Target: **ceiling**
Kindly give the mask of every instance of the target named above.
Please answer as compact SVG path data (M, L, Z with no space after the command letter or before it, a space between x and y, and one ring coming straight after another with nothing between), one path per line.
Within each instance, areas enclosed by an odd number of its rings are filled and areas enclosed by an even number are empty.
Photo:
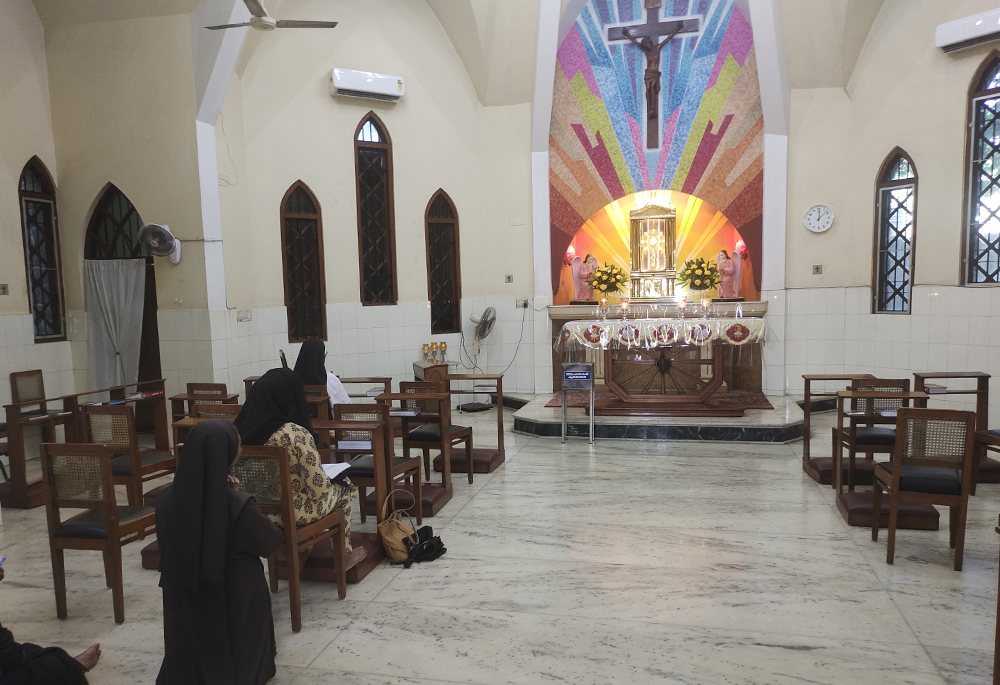
M428 4L444 28L463 63L482 104L488 106L524 103L531 100L534 70L535 40L539 0L427 0Z
M70 25L106 22L128 19L186 14L190 14L199 3L199 0L33 0L37 12L45 28Z
M885 0L781 0L781 12L788 60L790 84L793 89L836 87L846 86L876 18Z

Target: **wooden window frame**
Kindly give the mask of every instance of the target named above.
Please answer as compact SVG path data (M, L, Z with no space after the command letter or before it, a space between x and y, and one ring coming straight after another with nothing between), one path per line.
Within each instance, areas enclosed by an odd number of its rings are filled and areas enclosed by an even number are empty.
M45 165L37 156L33 156L24 166L18 180L18 204L20 213L22 242L25 267L25 275L30 312L33 320L33 339L36 344L52 342L61 342L67 340L67 332L65 308L65 292L61 260L62 253L60 244L55 184ZM50 203L52 215L52 238L55 255L56 270L58 278L58 290L60 326L61 332L55 335L39 337L34 336L35 327L34 322L35 310L32 294L33 290L24 200L33 200ZM48 192L39 193L21 190L21 185L25 172L30 168L48 187Z
M360 301L363 306L392 306L398 304L398 277L396 251L394 208L394 187L392 145L391 138L384 123L373 111L369 111L361 120L354 133L354 145L358 239L358 246ZM361 183L361 172L358 153L362 149L374 149L385 150L387 167L386 184L389 241L391 258L390 263L392 278L392 286L391 301L382 302L366 301L365 294L365 286L366 276L364 266L362 228ZM374 121L384 140L378 143L357 140L363 128L370 121Z
M972 180L973 148L976 141L975 128L976 101L987 97L1000 97L1000 88L981 91L981 83L985 77L1000 65L1000 50L994 49L983 59L972 78L968 89L967 102L965 156L963 195L963 207L959 275L959 284L978 287L1000 285L1000 278L996 281L970 281L972 249L972 219L973 213Z
M894 314L907 315L912 312L913 294L915 280L918 192L918 175L917 168L912 159L906 151L897 145L888 155L883 162L876 177L875 191L872 283L872 314ZM882 195L884 191L906 186L913 186L913 202L910 243L909 248L909 276L907 306L905 310L879 310L880 274L880 258L882 235L882 213L881 209ZM890 170L901 157L909 164L913 174L913 178L893 181L886 178Z
M289 288L289 271L286 236L286 219L315 219L317 234L318 274L321 327L322 334L319 338L325 341L328 339L326 306L327 302L325 285L325 253L323 240L322 213L320 205L311 189L302 180L298 180L288 188L282 198L280 208L280 227L282 266L282 276L289 343L299 343L316 336L292 337L292 311ZM315 213L288 212L287 205L292 194L300 187L309 198L315 208Z
M425 211L425 251L426 255L428 299L432 306L431 323L431 334L439 334L460 333L462 324L461 311L461 277L459 231L459 219L457 210L454 203L450 197L444 190L439 188L431 197L427 204ZM453 257L454 263L454 283L452 294L455 311L455 329L434 329L433 302L433 297L431 277L431 258L430 229L432 223L441 225L446 224L451 224L454 249ZM438 197L442 197L448 204L452 213L452 219L431 218L430 211L432 206Z

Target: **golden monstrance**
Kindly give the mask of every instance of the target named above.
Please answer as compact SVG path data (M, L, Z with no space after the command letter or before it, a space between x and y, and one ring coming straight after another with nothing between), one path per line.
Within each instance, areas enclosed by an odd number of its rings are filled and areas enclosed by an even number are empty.
M630 212L631 300L654 301L673 298L676 275L676 209L671 205L648 204L641 207L634 207Z

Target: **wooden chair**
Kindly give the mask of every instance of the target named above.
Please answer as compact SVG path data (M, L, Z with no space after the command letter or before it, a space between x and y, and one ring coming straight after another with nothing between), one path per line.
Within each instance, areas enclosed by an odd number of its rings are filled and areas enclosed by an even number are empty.
M419 408L421 412L412 419L403 416L403 456L408 459L412 446L422 450L426 476L429 481L431 476L430 449L442 450L442 441L440 427L440 418L436 411L438 407L433 403L422 400L402 400L401 407L410 409ZM449 435L451 447L464 443L468 483L473 483L473 462L472 458L473 440L471 427L451 424ZM444 385L438 382L416 381L400 383L400 393L407 394L431 393L444 391ZM423 424L417 428L411 428L410 421Z
M58 618L66 618L67 614L64 549L100 550L104 558L106 584L112 591L115 623L124 623L124 607L121 546L155 532L155 509L143 506L120 506L116 504L112 473L113 453L107 446L90 444L46 443L41 446L41 458L46 494L46 512ZM60 513L61 507L86 510L63 521Z
M192 401L204 404L207 403L222 403L229 394L226 384L222 383L187 383L186 389L188 396L197 396L197 399Z
M293 632L301 631L301 570L303 559L311 548L321 543L332 544L334 552L338 595L342 600L346 595L345 521L343 511L337 510L317 521L301 527L296 527L287 449L277 446L255 446L243 445L239 459L231 470L240 482L240 490L252 494L261 510L266 514L278 515L282 518L285 540L278 552L268 559L268 564L271 592L278 592L278 577L277 560L279 555L284 555L288 568L288 583L292 626Z
M893 564L898 510L900 502L914 502L950 506L950 546L955 549L954 567L957 572L962 570L968 499L971 492L974 451L975 412L915 408L902 408L898 410L896 446L890 463L877 465L874 471L873 510L880 511L883 490L891 496L886 563ZM878 541L878 522L872 528L872 541Z
M309 406L311 418L319 420L329 420L330 416L330 400L326 385L304 385L304 389L306 397L306 401Z
M397 483L410 484L415 502L421 502L422 493L421 463L420 457L400 457L395 455L392 423L389 416L389 406L381 403L365 404L340 404L334 406L334 421L382 422L383 426L383 443L389 462L387 493L391 492ZM367 500L367 488L375 488L375 473L374 456L371 452L338 449L342 441L353 441L370 439L362 432L338 429L330 450L338 456L337 461L342 461L339 455L353 456L348 476L359 489L359 506L361 521L365 522L368 515L381 516L379 503L370 504ZM418 525L422 523L422 506L416 506L415 514Z
M238 404L219 404L203 403L199 402L192 405L192 417L201 418L205 418L224 419L229 421L233 421L242 409L242 405Z
M143 500L143 483L174 472L176 468L176 457L173 453L140 448L136 431L134 415L131 407L125 404L89 406L85 408L85 419L88 442L106 445L115 456L111 464L113 482L126 486L129 505L138 506Z
M833 429L833 485L840 493L845 472L847 476L848 492L853 492L855 485L870 485L875 464L874 453L892 454L895 443L895 433L896 413L900 407L908 406L908 400L893 398L880 397L864 399L851 399L850 410L844 414L848 420L848 427L843 426L843 417L838 417L838 424ZM857 392L910 392L910 379L891 379L857 378L851 381L851 390ZM848 465L846 470L843 465L843 451L846 447L848 451ZM866 454L865 460L856 461L856 454L860 451Z

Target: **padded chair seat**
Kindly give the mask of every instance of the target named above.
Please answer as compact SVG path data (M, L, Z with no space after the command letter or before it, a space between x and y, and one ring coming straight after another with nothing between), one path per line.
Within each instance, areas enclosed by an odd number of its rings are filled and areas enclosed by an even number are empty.
M365 455L354 461L346 472L348 477L370 478L374 478L374 457L371 455ZM395 456L391 459L393 467L399 466L410 460L401 457Z
M112 474L115 477L130 477L132 474L130 455L126 454L113 458L111 462ZM140 460L142 467L145 467L172 459L172 454L165 452L144 451L140 450Z
M103 511L98 509L90 509L66 521L55 530L55 537L86 539L106 539L107 533ZM144 506L117 506L119 525L132 522L144 516L155 513L155 508Z
M991 429L993 430L988 430L982 431L985 433L993 437L1000 438L1000 429ZM3 429L1 428L0 428L1 431Z
M407 435L407 440L413 442L440 442L440 424L429 424L413 430ZM450 430L452 434L470 429L468 427L456 425L451 425Z
M856 429L855 438L855 445L892 446L895 442L895 429L886 427L862 427Z
M915 466L903 466L900 476L900 487L901 491L926 493L930 494L957 495L961 494L962 481L957 470L931 467ZM877 465L891 475L893 464L891 462Z

